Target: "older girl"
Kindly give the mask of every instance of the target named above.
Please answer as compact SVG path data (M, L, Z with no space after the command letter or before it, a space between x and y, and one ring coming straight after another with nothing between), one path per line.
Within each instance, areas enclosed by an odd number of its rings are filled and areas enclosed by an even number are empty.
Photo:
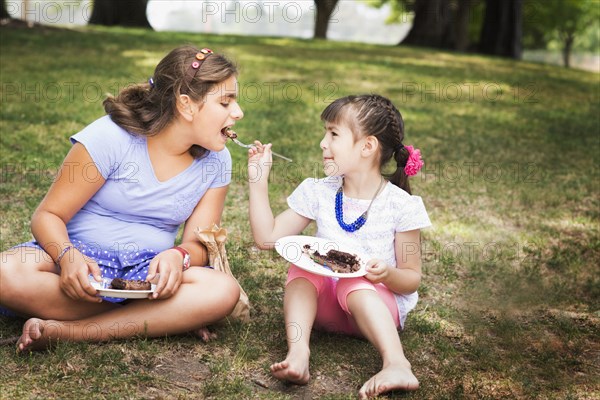
M43 348L51 341L99 341L143 335L154 337L196 330L207 337L206 325L223 318L231 312L239 297L239 287L232 277L207 267L207 250L194 238L193 229L220 223L231 172L231 157L225 146L227 139L224 131L244 116L236 100L237 92L236 68L228 59L209 50L187 46L174 49L161 60L149 82L126 88L115 98L105 99L104 106L107 114L70 138L73 145L62 165L58 176L32 217L31 228L35 240L20 245L1 254L0 280L0 305L16 314L33 317L24 324L23 333L17 344L19 351ZM89 279L100 281L102 277L146 280L156 282L156 291L147 299L126 301L99 297ZM180 224L185 224L181 246L174 247L174 241Z

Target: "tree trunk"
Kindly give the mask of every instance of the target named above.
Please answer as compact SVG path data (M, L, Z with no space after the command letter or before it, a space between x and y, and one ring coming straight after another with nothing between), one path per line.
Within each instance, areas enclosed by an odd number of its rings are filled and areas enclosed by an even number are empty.
M522 53L521 40L522 42L522 6L523 0L486 0L486 7L484 20L480 38L480 51L481 53L521 59Z
M92 24L110 26L129 26L151 28L146 15L146 9L148 0L95 0L91 17L89 23Z
M334 10L339 0L314 0L316 8L316 16L315 23L314 38L319 38L326 39L329 21Z
M563 51L562 49L563 57L564 67L569 68L570 68L570 59L572 48L572 47L574 40L574 34L569 33L565 37L563 41Z
M456 11L455 38L456 36L455 50L462 52L467 52L469 45L469 27L471 12L471 0L459 0L457 5L458 7Z
M446 48L453 49L455 45L455 31L452 25L452 18L449 0L416 0L414 6L414 18L412 27L408 34L401 43L409 45L439 48Z
M1 12L0 19L4 19L11 18L7 10L6 6L6 2L5 0L1 0L1 7L0 14Z

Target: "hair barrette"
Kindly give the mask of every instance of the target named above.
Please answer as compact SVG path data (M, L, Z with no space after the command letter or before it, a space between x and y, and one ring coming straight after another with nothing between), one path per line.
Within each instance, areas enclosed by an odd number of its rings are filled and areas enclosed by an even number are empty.
M149 85L153 88L155 87L155 83L153 77L150 77L148 80Z
M197 72L200 68L202 64L206 59L209 55L214 54L212 50L207 48L203 48L195 55L194 59L189 66L188 70L187 68L186 79L187 86L182 90L182 94L186 94Z

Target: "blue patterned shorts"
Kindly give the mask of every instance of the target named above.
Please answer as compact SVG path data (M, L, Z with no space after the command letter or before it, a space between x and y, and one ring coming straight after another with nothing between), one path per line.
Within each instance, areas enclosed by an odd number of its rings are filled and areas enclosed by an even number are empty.
M95 260L98 264L103 278L120 278L134 280L145 280L148 274L149 263L159 253L151 249L129 251L109 251L87 245L80 241L75 240L71 242L82 254ZM34 248L45 251L36 241L30 241L13 247L12 249L27 247ZM119 303L125 301L126 299L108 297L103 297L103 300L115 303ZM11 316L16 315L9 310L0 307L0 315ZM68 257L68 254L64 256Z

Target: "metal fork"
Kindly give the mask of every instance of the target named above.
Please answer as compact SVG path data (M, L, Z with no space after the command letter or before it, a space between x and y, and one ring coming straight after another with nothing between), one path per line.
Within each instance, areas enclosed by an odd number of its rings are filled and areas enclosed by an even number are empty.
M236 138L230 137L231 140L238 145L245 148L249 148L253 147L252 145L248 145L241 142ZM272 151L272 154L289 162L293 162L293 160L282 155Z

